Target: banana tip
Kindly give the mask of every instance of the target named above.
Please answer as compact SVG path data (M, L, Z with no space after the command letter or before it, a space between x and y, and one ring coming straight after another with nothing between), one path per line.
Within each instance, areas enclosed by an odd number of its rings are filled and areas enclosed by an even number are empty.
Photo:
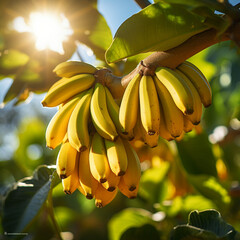
M90 200L93 198L92 194L87 193L86 198Z
M100 183L104 183L108 180L104 178L103 178L101 180L100 178Z
M125 173L125 171L120 171L118 174L118 176L123 176Z
M136 186L131 185L133 186L129 187L129 191L134 191L136 188Z
M110 192L112 192L117 188L113 186L111 188L110 186L107 190Z
M43 107L47 107L47 103L44 101L41 102Z

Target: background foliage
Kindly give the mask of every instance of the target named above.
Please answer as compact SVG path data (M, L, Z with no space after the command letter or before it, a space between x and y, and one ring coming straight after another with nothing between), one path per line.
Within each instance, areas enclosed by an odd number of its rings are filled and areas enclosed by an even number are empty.
M140 157L143 170L138 198L130 200L119 193L110 205L98 210L92 201L85 199L80 193L76 192L70 196L64 194L59 180L54 171L54 166L58 150L50 150L45 147L45 128L55 110L41 109L40 102L42 95L34 97L34 102L18 104L29 97L30 92L40 93L45 91L57 78L52 72L55 65L70 58L83 44L91 48L96 58L95 65L109 66L116 75L127 74L147 53L136 48L132 48L130 53L125 53L117 59L133 56L124 61L109 65L105 60L105 52L111 44L112 36L109 26L99 10L96 0L43 1L23 1L9 0L0 2L0 79L11 78L11 86L3 92L2 101L9 104L0 110L0 174L1 238L14 237L6 233L24 233L20 237L28 239L52 239L62 232L62 239L109 239L113 240L138 239L191 239L239 239L240 223L239 213L240 203L240 85L239 81L240 69L239 54L229 41L210 47L189 59L200 68L210 81L213 93L213 104L205 110L200 131L187 134L181 142L167 142L161 139L157 148L151 149L139 142L132 142ZM10 24L15 17L20 16L28 19L30 11L44 7L53 8L63 12L72 26L74 33L63 47L65 51L63 55L49 50L37 51L34 46L35 42L30 33L20 33L10 28ZM136 15L127 20L118 30L124 29L128 21L140 16ZM196 1L187 1L189 6L195 6ZM121 49L121 43L115 41L116 46ZM151 44L157 39L150 37ZM220 11L219 5L213 7ZM202 20L203 16L194 16ZM216 209L209 211L203 211L208 209ZM165 1L169 3L177 1ZM200 1L205 3L210 1Z

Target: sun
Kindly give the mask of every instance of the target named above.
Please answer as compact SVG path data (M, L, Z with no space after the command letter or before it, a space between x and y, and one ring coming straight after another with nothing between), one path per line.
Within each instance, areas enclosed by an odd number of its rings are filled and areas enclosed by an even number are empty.
M57 14L44 11L46 12L33 12L30 14L28 23L21 17L16 18L14 22L14 27L16 31L23 32L30 32L34 35L36 43L36 49L40 51L42 50L49 49L57 52L61 54L64 54L62 43L68 40L69 36L73 35L73 31L67 18L62 14Z

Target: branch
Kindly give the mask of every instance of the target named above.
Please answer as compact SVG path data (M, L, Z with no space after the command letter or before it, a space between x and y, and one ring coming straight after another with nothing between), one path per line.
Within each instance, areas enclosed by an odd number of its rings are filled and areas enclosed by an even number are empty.
M142 9L152 4L147 0L135 0L135 1Z

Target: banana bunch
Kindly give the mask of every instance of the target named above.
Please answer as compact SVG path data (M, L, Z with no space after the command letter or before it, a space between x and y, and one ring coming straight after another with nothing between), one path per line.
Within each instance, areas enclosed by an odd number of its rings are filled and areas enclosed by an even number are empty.
M119 114L119 120L121 127L122 134L128 135L133 129L133 133L135 140L140 139L152 148L158 145L159 136L169 141L174 139L181 140L185 133L190 131L200 123L202 115L202 104L206 107L210 106L212 101L212 95L210 86L207 80L199 69L194 65L186 61L180 65L175 69L171 69L164 67L157 68L154 76L141 76L138 72L132 79L125 90L120 107Z
M119 120L119 106L108 89L100 83L96 82L94 74L97 69L91 65L81 62L70 61L59 64L54 70L58 76L63 77L51 87L42 102L43 106L53 107L58 106L58 110L49 123L46 132L46 142L48 147L53 149L61 145L58 155L56 166L57 172L62 181L63 188L65 193L70 194L77 189L89 199L95 198L96 206L102 207L111 202L117 194L117 187L125 195L130 198L136 197L141 174L140 162L137 155L127 140L133 138L133 130L126 134L122 134L121 127Z

